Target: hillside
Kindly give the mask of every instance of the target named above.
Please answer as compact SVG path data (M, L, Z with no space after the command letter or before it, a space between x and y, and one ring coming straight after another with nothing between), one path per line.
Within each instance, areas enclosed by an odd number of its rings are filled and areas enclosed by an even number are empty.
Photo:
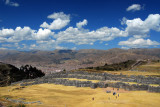
M145 63L138 64L143 61L132 61L130 60L125 62L112 64L106 64L103 66L101 66L103 70L89 69L80 69L76 70L59 72L44 76L40 78L32 79L25 79L21 81L15 82L8 86L4 87L0 87L0 101L1 105L8 106L18 106L23 105L31 107L57 106L81 107L83 106L104 107L108 104L110 107L121 106L119 107L142 106L140 107L153 106L158 107L159 103L160 95L160 62L154 62L152 61ZM109 71L105 69L110 68L114 69L114 71ZM30 66L24 66L19 69L22 70L23 68L27 68ZM6 65L1 68L7 68L8 65L4 64ZM129 67L131 70L127 71Z
M103 71L102 73L97 70L97 72L87 72L84 68L81 72L80 70L70 71L59 72L39 78L33 79L23 80L6 87L0 87L0 103L5 106L17 106L21 104L30 107L58 106L81 107L89 106L96 107L106 107L104 106L116 107L117 105L121 107L140 107L138 106L145 107L149 107L151 106L158 107L160 103L159 101L160 99L160 71L155 72L154 70L160 69L160 62L152 62L150 63L144 64L136 67L136 69L147 70L145 71ZM128 61L128 66L132 63L134 61ZM113 67L117 67L117 64L112 64ZM123 66L123 62L118 65ZM157 75L155 78L155 74ZM116 93L115 95L112 93Z
M18 67L22 66L20 65L30 64L35 66L44 71L48 71L61 70L65 69L68 70L74 69L87 67L94 66L101 66L107 63L108 64L123 62L129 60L141 60L146 59L155 60L159 60L160 58L160 49L132 49L126 50L115 48L114 49L104 50L87 49L77 50L64 50L44 51L24 51L26 52L21 51L3 50L0 51L0 61L1 61L12 64Z
M31 79L44 76L44 73L43 73L39 70L34 67L28 65L24 66L23 66L19 69L12 65L3 63L0 62L0 87L2 86L6 86L11 84L11 83L19 81L25 79Z

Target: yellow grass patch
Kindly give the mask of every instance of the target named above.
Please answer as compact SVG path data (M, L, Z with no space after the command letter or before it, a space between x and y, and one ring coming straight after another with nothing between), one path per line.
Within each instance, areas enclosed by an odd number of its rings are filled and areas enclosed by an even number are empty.
M49 84L41 84L37 85L29 86L26 87L21 90L7 91L12 89L20 86L16 86L10 87L12 86L4 87L0 87L0 97L2 100L4 96L10 96L13 98L11 99L25 98L27 102L28 101L40 101L43 103L41 104L36 104L28 105L26 106L37 107L85 107L116 107L114 106L123 107L158 107L160 104L160 93L149 93L145 91L123 91L121 88L120 90L116 92L119 93L119 97L113 96L112 93L106 93L106 90L110 90L113 91L113 89L111 88L96 88L98 89L85 88L79 87L79 88L72 86L68 86ZM117 90L114 87L114 91ZM94 100L91 99L94 97Z
M83 81L92 81L90 82L97 83L101 81L99 80L92 80L84 79L72 78L59 78L62 79L74 80Z
M159 76L160 74L160 73L154 72L148 72L134 71L104 71L107 73L118 75L122 74L125 75L137 75L150 76L148 75L153 76Z

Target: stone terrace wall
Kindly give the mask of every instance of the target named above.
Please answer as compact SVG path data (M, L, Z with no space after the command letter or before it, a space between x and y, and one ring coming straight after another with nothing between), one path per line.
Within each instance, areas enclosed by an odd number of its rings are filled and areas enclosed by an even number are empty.
M39 78L33 79L23 80L19 82L15 82L21 84L21 86L25 86L39 84L48 83L53 84L59 84L67 86L85 87L98 88L96 87L104 88L109 87L122 88L128 90L145 90L151 92L160 92L160 87L152 87L148 85L147 84L160 84L160 78L147 77L141 76L131 76L129 77L125 75L114 75L106 73L93 73L82 71L79 71L75 72L62 72L56 73L46 76ZM93 83L90 81L81 81L75 80L63 79L65 78L76 78L83 79L94 80L98 80L102 81L98 83ZM106 80L113 80L120 81L122 82L117 82L113 83L109 82L103 82ZM122 83L125 82L134 82L141 83L142 85L136 84L132 84ZM144 84L146 84L147 85L143 85ZM13 84L15 84L14 82Z
M136 76L132 75L129 77L125 75L114 75L106 73L94 73L82 71L78 71L76 72L61 72L53 74L48 76L50 78L76 78L81 79L96 80L102 80L100 81L109 80L121 81L126 82L135 82L143 84L159 84L160 86L160 78L156 77L150 77L140 76Z

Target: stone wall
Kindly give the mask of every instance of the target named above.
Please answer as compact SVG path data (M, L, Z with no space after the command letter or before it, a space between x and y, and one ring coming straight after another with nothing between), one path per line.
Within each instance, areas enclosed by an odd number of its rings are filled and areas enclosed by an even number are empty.
M25 86L37 84L49 83L50 84L59 84L67 86L85 87L97 88L97 87L101 88L112 87L118 88L122 88L126 90L145 90L151 92L160 92L160 87L152 87L147 84L155 84L159 85L160 83L160 78L147 77L141 76L129 76L131 77L124 75L114 75L106 73L91 73L83 71L71 72L64 71L62 72L61 72L53 74L39 78L33 79L23 80L19 82L15 82L21 84L21 86ZM65 78L76 78L80 79L95 80L100 80L100 82L96 83L94 83L90 81L81 81L75 80L63 79ZM136 82L141 84L133 84L123 83L125 82ZM114 83L110 82L106 82L106 80L117 81L122 81L120 82L116 82Z

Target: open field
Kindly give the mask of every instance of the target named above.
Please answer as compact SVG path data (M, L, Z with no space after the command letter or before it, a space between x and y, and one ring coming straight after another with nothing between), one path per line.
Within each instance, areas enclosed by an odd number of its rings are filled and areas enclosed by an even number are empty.
M127 91L123 89L116 90L118 89L110 87L104 88L99 88L93 89L89 87L74 87L78 86L77 81L90 81L94 83L101 82L115 83L116 82L122 82L121 79L117 80L117 75L129 75L125 78L130 79L131 75L135 75L136 77L140 77L136 75L151 76L155 76L159 77L160 75L160 63L150 63L150 64L138 66L132 70L130 71L99 71L94 69L92 70L88 70L90 73L86 73L87 70L83 69L80 69L85 72L61 72L61 75L55 76L51 75L47 77L34 80L35 84L37 81L37 84L28 85L23 85L19 86L18 84L13 86L1 87L0 88L0 104L6 105L7 106L12 105L14 106L19 104L14 102L15 101L21 102L25 102L25 105L29 107L118 107L116 106L123 107L159 107L160 103L160 93L156 93L146 92L149 90L143 91ZM61 83L62 79L66 79L66 80L62 82L78 80L73 83L77 85L74 86L67 86L59 85L55 85L55 83ZM104 75L98 75L95 73L91 73L92 72L100 72L102 73L106 72L112 74L116 74L114 75L109 75L109 77L112 77L111 80L103 80ZM132 85L132 84L136 84L141 85L140 83L123 81L123 83L126 83ZM159 86L158 83L153 82L151 82L156 84L148 84L151 86L155 86L153 87ZM49 80L55 79L55 80L59 79L59 81L51 81ZM87 77L83 79L77 79L81 77ZM68 83L70 82L63 84L65 85L72 85ZM106 91L111 91L111 93L106 93ZM114 97L113 92L117 93ZM136 80L140 79L138 78L132 78ZM98 80L94 80L94 79L98 78ZM30 80L28 83L32 83ZM39 81L43 81L41 82L39 84ZM116 75L116 78L113 77ZM107 75L106 76L108 79ZM92 80L87 80L90 79ZM119 98L118 96L119 93Z
M64 79L74 80L83 81L91 81L93 83L97 83L101 81L99 80L90 80L84 79L72 78L61 78Z
M119 97L113 96L112 93L106 93L106 90L110 90L113 92L113 88L99 88L95 89L87 88L79 88L71 86L67 86L50 84L42 84L38 85L28 86L22 89L18 90L12 90L15 88L20 86L15 86L1 87L0 90L0 101L4 101L4 97L8 97L14 99L25 98L26 103L27 102L32 101L39 101L43 104L31 104L26 106L39 107L39 106L46 107L89 107L87 106L94 107L107 107L105 106L112 107L118 106L121 107L149 107L153 106L154 107L158 107L160 104L160 93L149 93L145 91L126 91L122 89L121 88L118 92L117 89L114 89L119 95ZM7 102L4 104L9 105L13 103L11 103ZM94 100L91 99L94 97Z

